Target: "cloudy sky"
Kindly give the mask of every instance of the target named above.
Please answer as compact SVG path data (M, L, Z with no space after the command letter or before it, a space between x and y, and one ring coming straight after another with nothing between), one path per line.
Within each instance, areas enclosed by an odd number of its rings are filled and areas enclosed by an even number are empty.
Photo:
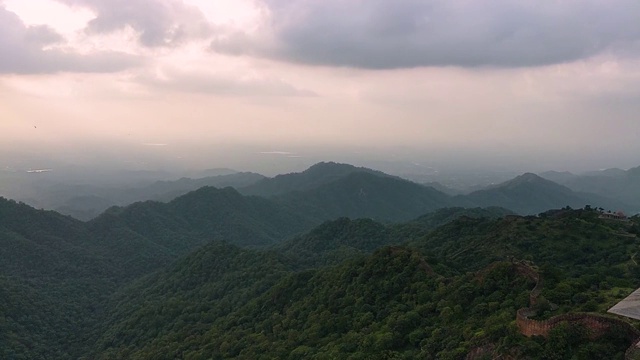
M636 0L455 0L0 0L0 163L0 167L17 166L36 156L71 162L153 163L156 167L180 163L193 167L250 167L252 163L300 164L312 161L362 158L430 162L462 161L496 163L535 170L556 169L578 170L640 166L640 2Z

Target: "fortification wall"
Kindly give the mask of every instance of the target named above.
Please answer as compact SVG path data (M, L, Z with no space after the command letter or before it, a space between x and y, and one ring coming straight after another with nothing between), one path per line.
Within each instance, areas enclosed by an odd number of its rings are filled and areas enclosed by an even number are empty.
M631 345L625 354L625 360L640 359L640 331L626 322L621 320L597 314L581 313L575 313L558 315L546 320L534 320L529 318L536 315L536 311L533 307L537 304L537 300L542 290L542 278L537 271L528 265L523 263L514 263L515 271L533 280L537 283L530 293L530 307L519 309L516 314L516 323L521 333L527 337L536 336L548 337L551 330L563 323L582 324L589 332L589 338L593 340L598 338L610 331L615 331L624 334L628 339Z
M640 342L636 342L631 346L629 347L625 353L625 360L636 360L640 359Z
M518 311L516 322L521 333L527 337L534 336L540 336L547 337L552 329L562 323L570 323L583 325L589 332L590 339L596 339L604 335L609 331L618 331L626 335L630 342L637 340L640 336L640 332L629 324L621 320L611 318L595 314L577 313L559 315L546 320L538 320L528 319L532 314L528 311L531 309L525 308Z

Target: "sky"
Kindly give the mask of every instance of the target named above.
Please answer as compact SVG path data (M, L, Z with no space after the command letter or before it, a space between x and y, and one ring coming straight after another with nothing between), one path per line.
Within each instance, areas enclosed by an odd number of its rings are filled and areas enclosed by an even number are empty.
M628 168L640 165L640 2L636 0L429 0L0 0L0 169L30 169L64 163L150 169L181 167L190 169L224 167L265 172L297 169L319 160L352 161L403 161L428 165L491 166L535 171L552 170L582 171L610 167Z

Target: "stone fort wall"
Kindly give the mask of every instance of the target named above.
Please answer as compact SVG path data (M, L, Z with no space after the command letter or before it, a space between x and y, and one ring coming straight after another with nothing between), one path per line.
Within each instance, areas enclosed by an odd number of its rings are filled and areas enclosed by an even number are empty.
M634 359L640 359L640 341L640 331L625 321L597 314L583 313L574 313L558 315L546 320L537 320L529 319L537 313L532 307L536 305L538 297L542 290L542 278L538 272L529 265L522 263L514 263L515 270L520 274L529 278L537 283L530 293L530 307L519 309L516 314L516 323L521 333L527 337L536 336L548 337L551 330L563 323L579 324L588 329L590 339L596 339L611 331L619 332L625 335L628 339L631 345L625 354L625 359L629 360Z

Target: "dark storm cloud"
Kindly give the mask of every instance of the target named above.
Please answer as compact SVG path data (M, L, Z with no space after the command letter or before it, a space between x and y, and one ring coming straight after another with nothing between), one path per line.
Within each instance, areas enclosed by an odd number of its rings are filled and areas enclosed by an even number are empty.
M13 13L0 6L0 55L0 74L12 73L17 74L44 73L51 73L68 71L79 72L109 72L118 71L136 65L139 61L127 55L112 52L87 55L68 53L55 49L43 50L43 46L52 44L62 41L62 36L46 26L28 27Z
M142 44L149 47L166 46L174 46L182 43L186 40L193 37L205 36L211 29L203 14L197 8L186 5L181 1L171 0L56 0L67 5L72 5L88 7L95 12L96 18L90 21L87 29L89 33L108 33L130 26L139 33L139 39Z
M380 69L419 67L423 66L498 67L527 67L569 62L590 57L606 51L627 51L640 43L640 0L586 1L530 1L496 0L474 1L426 0L350 0L265 0L271 12L276 45L265 48L264 44L252 43L240 34L223 41L214 41L211 46L214 50L233 54L248 53L308 64ZM631 55L635 56L639 53L634 50Z

